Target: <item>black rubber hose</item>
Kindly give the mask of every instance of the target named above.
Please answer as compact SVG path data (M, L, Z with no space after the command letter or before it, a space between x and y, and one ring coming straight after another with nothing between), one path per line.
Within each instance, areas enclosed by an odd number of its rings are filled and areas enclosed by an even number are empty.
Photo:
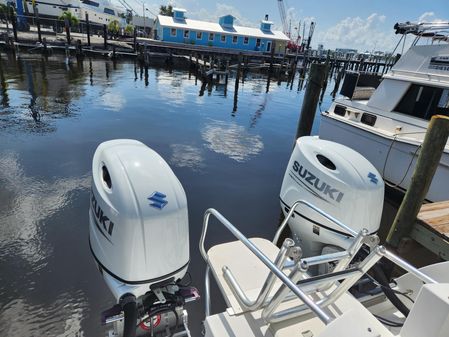
M379 264L375 264L372 269L374 274L373 276L380 285L385 295L396 308L406 317L408 316L410 311L406 305L402 302L391 288L388 280L383 270Z
M132 295L126 295L121 299L124 316L124 320L123 337L136 337L136 332L137 326L136 328L137 316L137 309L136 298Z

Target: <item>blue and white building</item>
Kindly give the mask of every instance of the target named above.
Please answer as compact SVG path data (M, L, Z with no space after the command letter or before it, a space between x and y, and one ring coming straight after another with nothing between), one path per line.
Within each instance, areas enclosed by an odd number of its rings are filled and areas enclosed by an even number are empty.
M244 27L234 25L235 18L231 15L226 15L219 18L219 22L217 23L189 19L185 17L186 10L178 8L173 8L173 17L169 16L159 15L156 20L154 28L155 39L168 42L207 46L248 51L270 52L274 45L275 53L284 53L287 44L289 39L283 32L271 30L273 23L267 20L262 20L259 28Z

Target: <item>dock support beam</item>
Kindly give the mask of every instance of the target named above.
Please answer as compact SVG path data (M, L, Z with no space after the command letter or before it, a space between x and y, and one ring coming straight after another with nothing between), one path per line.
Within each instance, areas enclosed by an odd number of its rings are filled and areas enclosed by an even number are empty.
M439 163L449 136L449 117L437 115L432 117L428 127L410 184L387 237L387 242L392 246L396 248L398 247L402 239L410 235L416 220L416 218L427 193Z
M296 139L303 136L307 136L311 134L312 127L319 98L321 89L323 86L324 81L326 77L326 73L327 65L319 63L311 63L310 70L307 88L305 93L299 121L296 135Z

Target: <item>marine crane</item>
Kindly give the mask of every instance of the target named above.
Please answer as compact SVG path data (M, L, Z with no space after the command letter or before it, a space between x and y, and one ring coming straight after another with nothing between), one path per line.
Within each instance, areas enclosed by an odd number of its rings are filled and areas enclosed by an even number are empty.
M286 34L291 40L291 20L289 25L287 22L285 4L283 0L277 0L278 4L279 11L282 23L283 30L284 34ZM290 40L287 45L287 48L291 51L296 51L299 47L298 43L299 43L300 38L299 33L298 34L298 36L296 40L297 41ZM298 28L298 32L299 32L299 30L299 26Z
M288 31L288 27L286 18L286 14L285 3L284 4L283 0L277 0L278 4L278 6L282 23L283 30L284 34L285 34L290 37L290 35Z

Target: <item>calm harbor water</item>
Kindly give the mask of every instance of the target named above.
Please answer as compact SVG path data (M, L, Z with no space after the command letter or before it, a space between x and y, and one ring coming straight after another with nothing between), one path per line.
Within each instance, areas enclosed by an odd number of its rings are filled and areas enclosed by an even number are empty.
M199 255L198 244L204 210L215 207L248 236L272 237L279 223L280 211L278 196L284 172L292 147L304 91L298 90L298 76L292 85L259 75L248 75L235 93L234 79L230 79L228 86L205 86L187 71L158 68L150 68L147 74L131 62L87 59L67 64L63 58L54 56L46 60L39 56L24 55L18 58L2 54L0 66L0 336L104 336L104 329L100 324L100 312L115 303L94 264L88 245L88 215L91 160L96 147L103 141L116 138L133 138L141 141L160 153L171 166L186 190L189 207L192 283L202 291L205 265ZM202 302L188 306L192 331L198 335L204 310ZM208 243L217 243L232 238L220 227L211 226ZM216 312L224 309L224 303L215 288L212 309ZM323 109L330 105L330 95L325 93Z

